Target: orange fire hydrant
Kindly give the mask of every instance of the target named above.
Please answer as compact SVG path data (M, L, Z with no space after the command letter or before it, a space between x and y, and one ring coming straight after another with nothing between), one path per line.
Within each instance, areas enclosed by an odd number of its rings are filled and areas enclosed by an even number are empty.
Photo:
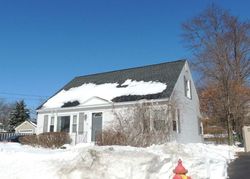
M186 170L182 164L182 162L180 158L178 161L178 165L176 167L173 171L175 174L173 178L174 179L191 179L191 177L187 176L186 177L186 172L187 174L188 170Z

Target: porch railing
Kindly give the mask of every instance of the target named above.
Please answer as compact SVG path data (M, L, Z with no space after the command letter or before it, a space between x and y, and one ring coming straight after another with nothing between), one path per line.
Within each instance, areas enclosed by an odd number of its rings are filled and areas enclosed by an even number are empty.
M83 143L87 143L87 139L88 135L87 137L87 132L82 133L84 134L72 134L70 135L72 139L74 144Z

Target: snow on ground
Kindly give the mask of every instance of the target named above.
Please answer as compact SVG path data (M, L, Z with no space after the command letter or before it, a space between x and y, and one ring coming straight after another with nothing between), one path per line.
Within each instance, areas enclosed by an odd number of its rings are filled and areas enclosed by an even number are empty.
M82 86L72 88L66 91L67 90L62 90L46 102L43 106L45 108L54 108L61 107L64 103L68 102L79 101L81 105L81 103L83 103L92 97L97 96L106 100L111 101L113 98L126 95L139 95L156 94L161 92L166 89L167 85L163 83L159 82L155 82L151 81L147 82L141 81L136 81L129 79L122 84L120 85L123 87L116 87L120 84L116 83L109 83L101 84L97 85L92 83L88 83L81 85Z
M29 146L25 146L15 143L0 143L0 178L3 179L86 179L168 179L173 177L172 171L175 167L179 158L183 159L183 165L189 170L188 175L195 179L225 179L227 175L226 170L228 162L235 158L235 154L240 148L224 145L219 146L202 144L186 144L169 143L162 145L157 145L146 148L138 148L126 146L107 146L101 147L97 146L80 144L75 146L68 146L67 149L57 149L55 150L39 148L34 148Z

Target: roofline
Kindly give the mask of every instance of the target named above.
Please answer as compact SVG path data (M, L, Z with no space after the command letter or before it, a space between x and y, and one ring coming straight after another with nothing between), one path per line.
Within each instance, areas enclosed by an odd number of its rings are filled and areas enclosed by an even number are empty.
M188 60L186 59L179 59L181 60L171 61L165 62L152 64L141 66L126 68L117 70L107 71L102 72L98 73L89 74L85 75L77 76L73 79L83 77L87 77L96 75L100 75L110 73L124 71L130 70L143 68L148 67L160 65L164 64L180 62L182 61L184 62Z
M34 123L27 120L23 122L16 127L15 126L15 130L20 127L26 122L27 122L33 126L33 127L37 127L38 126L34 124Z
M147 67L159 65L166 64L181 62L181 61L186 63L187 59L179 59L181 60L171 61L165 62L153 64L141 66L129 68L117 70L109 71L98 73L91 74L79 76L74 77L70 82L76 79L76 78L85 77L89 77L91 76L104 74L116 72L130 70L134 69L138 69ZM40 105L36 108L36 111L40 110L45 103L60 92L60 90L61 92L64 88L68 83L65 85L56 92L46 100Z
M72 110L77 110L93 108L101 108L114 107L127 106L135 104L146 103L155 103L168 102L169 100L169 98L164 98L160 99L156 99L146 100L144 99L136 101L130 101L114 103L110 103L95 105L77 106L73 107L61 108L51 108L35 110L38 112L36 113L44 113L57 111L60 112Z

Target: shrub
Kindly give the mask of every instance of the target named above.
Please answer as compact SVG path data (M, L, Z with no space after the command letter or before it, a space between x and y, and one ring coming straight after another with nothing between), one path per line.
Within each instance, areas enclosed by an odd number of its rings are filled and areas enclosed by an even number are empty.
M127 145L127 139L125 135L118 131L114 131L116 130L109 129L109 130L104 131L101 133L97 135L96 140L97 145Z
M19 140L21 144L35 146L38 144L37 135L26 135L21 137L20 136Z
M167 118L171 113L172 116L175 111L174 105L170 106L172 103L169 104L159 105L151 103L139 103L129 107L121 110L113 108L113 113L115 120L111 124L106 131L104 131L101 137L97 138L97 144L106 145L127 145L137 147L145 147L149 146L153 144L161 144L166 142L170 140L171 134L172 121Z
M65 144L67 144L71 142L71 141L70 137L68 133L60 132L50 132L46 133L43 133L38 135L34 135L24 136L20 138L21 145L22 144L34 146L39 146L47 148L58 148Z

